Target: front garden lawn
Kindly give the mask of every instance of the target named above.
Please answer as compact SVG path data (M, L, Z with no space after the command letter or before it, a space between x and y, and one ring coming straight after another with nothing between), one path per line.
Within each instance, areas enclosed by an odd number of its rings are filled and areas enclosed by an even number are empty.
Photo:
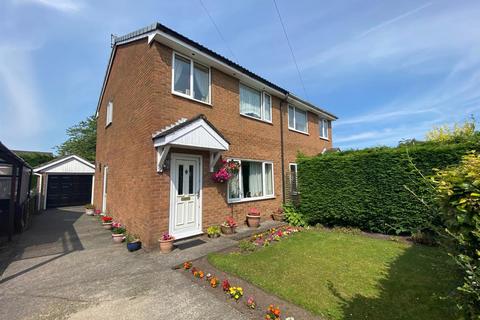
M209 262L218 268L241 277L262 288L327 319L461 319L451 296L460 281L455 265L441 248L415 245L345 233L314 230L309 230L294 235L273 245L249 254L234 253L226 254L215 253L208 256Z

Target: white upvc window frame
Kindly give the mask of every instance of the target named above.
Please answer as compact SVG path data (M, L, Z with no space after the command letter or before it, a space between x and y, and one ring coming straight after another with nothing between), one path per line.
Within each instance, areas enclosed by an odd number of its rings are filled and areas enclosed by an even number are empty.
M172 61L171 84L171 93L200 103L206 104L211 106L212 97L211 92L212 85L211 84L211 68L204 64L190 58L189 57L174 51L172 54ZM175 75L175 57L178 56L190 62L190 93L188 94L182 93L184 92L175 91L175 81L174 83ZM194 68L195 64L196 64L208 69L208 80L209 84L208 93L208 100L204 101L194 98Z
M320 138L325 140L329 140L329 131L328 133L329 126L329 122L327 119L323 118L319 118L319 134Z
M106 109L106 122L105 127L108 127L113 121L113 101L109 101L107 104Z
M238 181L239 185L239 198L230 198L230 191L229 182L227 182L227 202L230 203L246 202L259 200L270 199L275 198L275 181L274 168L273 161L256 160L232 158L227 161L233 160L239 163L239 171L238 173L239 177ZM259 197L244 197L243 192L243 185L242 166L241 168L242 161L249 162L255 162L262 163L262 190L263 196ZM265 177L266 171L266 164L270 164L272 168L272 195L266 195L266 181Z
M265 91L259 90L255 88L244 83L240 82L239 85L239 106L240 114L243 116L260 121L266 122L271 124L273 120L273 100L272 95L271 95ZM260 93L260 118L255 117L241 112L240 106L241 102L240 87L244 86L259 93ZM265 118L265 96L268 96L270 99L270 115L271 119L269 119L269 120Z
M291 104L289 104L287 108L287 112L288 120L287 125L288 123L288 129L295 132L301 133L307 135L309 135L308 116L308 111L304 109L296 107L295 105ZM296 118L295 114L297 109L303 112L305 112L306 117L306 131L302 131L295 128L296 126ZM292 107L294 111L293 114L294 118L293 119L294 125L292 128L290 125L290 115L289 108Z

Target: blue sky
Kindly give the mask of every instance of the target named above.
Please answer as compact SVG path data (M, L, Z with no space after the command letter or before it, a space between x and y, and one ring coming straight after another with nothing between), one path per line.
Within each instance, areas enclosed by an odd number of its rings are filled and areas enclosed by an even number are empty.
M400 139L413 138L422 139L426 131L435 125L465 120L471 114L478 114L480 109L480 1L334 1L297 1L277 0L305 85L303 90L272 1L268 0L227 1L203 0L204 4L220 29L227 43L219 36L199 1L118 1L56 0L4 0L0 4L0 139L10 148L48 151L65 140L65 129L94 113L110 51L110 33L121 35L158 21L232 59L258 74L332 112L341 118L334 124L334 145L345 149L381 145L395 145Z

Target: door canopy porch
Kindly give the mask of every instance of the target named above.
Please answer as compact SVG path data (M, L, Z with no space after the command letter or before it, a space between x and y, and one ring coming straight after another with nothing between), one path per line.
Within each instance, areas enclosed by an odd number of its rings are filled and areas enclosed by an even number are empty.
M189 120L183 118L171 125L157 132L152 135L153 142L157 152L157 172L163 172L166 158L171 147L178 148L200 150L206 150L210 152L210 172L213 172L215 164L219 159L222 152L229 150L229 142L223 136L207 119L203 113Z

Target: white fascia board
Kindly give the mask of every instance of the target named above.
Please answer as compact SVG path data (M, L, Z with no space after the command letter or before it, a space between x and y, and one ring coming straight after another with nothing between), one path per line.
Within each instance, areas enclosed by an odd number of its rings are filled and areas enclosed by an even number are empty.
M75 155L72 155L67 157L59 159L59 160L52 162L40 167L34 169L34 173L37 173L43 171L47 169L71 160L71 159L75 159L84 164L88 166L93 169L95 169L95 165L94 165L86 160Z
M294 97L288 95L287 102L295 106L321 116L321 117L335 122L336 118L324 112L307 104L302 101L298 100Z
M193 131L198 128L201 127L206 130L209 135L217 142L217 146L204 147L201 145L190 147L196 147L200 149L205 149L223 151L229 151L229 143L223 139L220 135L207 124L202 118L192 123L169 134L154 139L154 147L159 147L167 145L176 145L176 141L192 132Z
M192 46L169 35L161 31L157 30L147 35L150 45L154 40L166 45L176 51L189 57L192 57L193 59L222 71L229 75L239 79L240 81L250 85L260 90L263 90L278 97L285 98L285 94L269 86L264 83L253 78L232 67L225 63L206 54Z
M100 107L101 107L101 103L103 98L106 86L107 80L109 77L113 60L116 51L116 47L115 45L112 49L109 60L107 68L101 90L99 98L97 105L97 108L95 114L95 118L98 119Z

